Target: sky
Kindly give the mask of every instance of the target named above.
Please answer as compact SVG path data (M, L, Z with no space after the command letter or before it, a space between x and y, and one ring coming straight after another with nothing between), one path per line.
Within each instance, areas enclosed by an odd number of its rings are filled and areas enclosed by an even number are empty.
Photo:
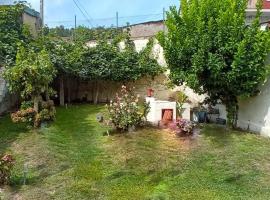
M67 27L73 27L75 15L77 16L77 25L83 25L89 27L103 26L107 26L116 25L116 12L120 13L119 14L119 26L123 26L128 22L132 24L135 23L148 21L155 20L159 20L163 18L163 8L168 10L170 6L174 5L179 7L180 1L181 0L44 0L45 12L45 23L51 27L62 25L64 25ZM27 0L35 10L39 11L39 7L40 0ZM74 2L75 1L77 4L85 14L84 16Z

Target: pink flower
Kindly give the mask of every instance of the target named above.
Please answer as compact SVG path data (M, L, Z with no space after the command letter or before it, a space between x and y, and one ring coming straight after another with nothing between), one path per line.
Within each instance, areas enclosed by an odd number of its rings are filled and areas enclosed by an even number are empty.
M4 158L3 156L1 160L5 162L13 162L14 160L12 156L8 154L4 156Z

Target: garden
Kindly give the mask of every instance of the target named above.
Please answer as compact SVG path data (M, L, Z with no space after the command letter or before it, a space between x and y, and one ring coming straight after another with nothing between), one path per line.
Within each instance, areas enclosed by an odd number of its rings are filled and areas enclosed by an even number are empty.
M117 200L142 199L268 199L270 192L269 186L270 180L270 140L251 133L237 130L239 99L256 96L260 92L258 88L268 78L269 70L265 63L270 48L269 31L260 30L261 3L257 7L257 15L251 26L246 26L245 17L246 1L241 1L237 4L230 0L222 2L202 0L200 6L196 0L183 0L181 6L181 12L174 6L167 13L167 32L161 32L154 38L150 38L145 48L138 52L134 42L131 38L129 28L125 31L114 29L98 29L98 33L86 32L81 26L76 31L76 37L70 41L62 38L45 27L37 37L31 36L28 27L22 25L18 19L25 5L21 2L12 7L1 8L0 23L0 36L7 35L8 39L0 41L0 67L4 68L3 73L9 92L18 98L16 109L10 113L0 117L0 199L113 199ZM175 107L160 110L158 124L150 122L149 114L153 109L152 89L148 89L147 97L138 95L130 85L136 81L145 78L151 80L169 70L167 88L183 85L190 87L196 93L206 95L205 101L198 108L200 114L220 102L226 106L227 120L223 120L222 125L193 122L191 118L183 119L184 104L188 103L188 97L182 92L178 92L174 100L155 102ZM81 82L86 82L92 85L92 101L72 101L71 95L78 92L70 87ZM111 93L103 86L107 84L116 85L119 92L110 96L106 104L98 101L101 91ZM158 43L163 49L167 66L161 66L153 53L153 46ZM93 48L86 45L89 38L97 40ZM14 34L8 34L12 28ZM207 122L206 118L199 122Z
M180 138L168 131L152 128L138 129L135 133L107 135L107 128L97 122L96 115L106 111L105 106L83 105L66 108L57 108L57 120L49 127L45 127L38 130L29 130L19 124L13 124L8 116L1 119L0 124L1 131L0 150L1 154L7 152L13 155L16 160L9 186L3 187L0 194L1 198L6 199L111 199L119 200L134 199L268 199L270 192L269 188L270 172L269 166L270 150L270 143L269 139L247 133L226 130L226 128L209 125L204 127L199 135L189 138Z

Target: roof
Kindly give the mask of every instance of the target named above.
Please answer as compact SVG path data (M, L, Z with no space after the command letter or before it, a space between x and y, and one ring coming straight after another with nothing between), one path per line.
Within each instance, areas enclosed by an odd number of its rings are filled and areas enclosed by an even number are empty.
M28 7L25 7L24 11L25 13L34 17L40 18L38 17L40 17L40 13L36 11L35 10Z
M162 20L159 20L155 21L151 21L145 22L134 24L129 25L130 27L135 26L141 25L154 24L159 24L165 22Z

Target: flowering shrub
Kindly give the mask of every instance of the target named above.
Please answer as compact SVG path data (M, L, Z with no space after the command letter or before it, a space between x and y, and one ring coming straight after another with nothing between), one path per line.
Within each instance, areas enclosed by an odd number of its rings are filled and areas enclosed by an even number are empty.
M39 114L40 114L42 121L51 121L55 120L56 110L54 104L54 103L51 99L50 101L44 102L42 102L42 109Z
M0 185L8 184L10 179L11 173L11 171L14 166L15 162L14 158L10 155L7 155L3 156L0 160Z
M182 119L178 121L177 124L177 125L179 129L179 134L186 135L192 135L195 127L196 126L195 123L184 119Z
M45 102L42 102L41 109L42 110L38 113L37 114L33 107L28 107L32 105L31 102L23 102L21 106L21 110L11 114L11 118L14 123L24 123L29 127L39 127L42 122L47 121L53 121L55 118L56 112L53 101L49 101Z
M125 131L132 127L136 127L142 125L144 121L148 111L147 106L144 106L144 108L142 112L139 105L139 95L135 96L131 90L128 90L126 86L122 86L121 93L120 95L116 93L116 97L114 101L111 101L109 107L108 105L108 110L111 123L115 126L116 129L123 131Z
M11 114L11 118L14 123L25 123L26 125L31 127L34 126L36 114L36 111L32 108L28 108L24 110L20 110L15 113L13 113Z

